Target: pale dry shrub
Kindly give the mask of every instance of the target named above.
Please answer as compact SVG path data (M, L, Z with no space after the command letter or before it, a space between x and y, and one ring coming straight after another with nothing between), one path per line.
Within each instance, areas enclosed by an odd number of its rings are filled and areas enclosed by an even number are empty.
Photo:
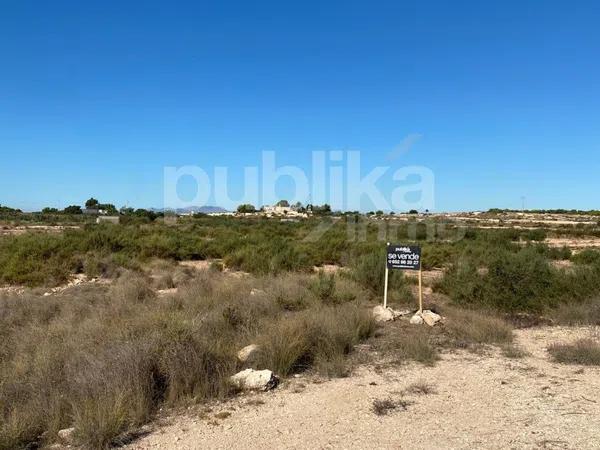
M574 364L594 366L600 366L600 345L597 341L590 339L581 339L571 344L554 344L549 347L548 351L553 359L557 362L567 364Z
M122 443L126 434L148 420L164 405L186 405L233 394L227 379L240 368L235 353L250 342L264 344L261 356L264 366L284 376L294 371L313 368L331 376L345 374L344 358L358 342L372 334L374 327L370 313L354 301L335 306L323 305L308 288L307 277L287 275L269 292L273 278L256 279L251 277L238 278L207 271L184 283L177 294L168 298L156 298L147 277L135 272L125 272L109 289L103 285L79 286L49 297L34 294L0 299L0 448L11 449L54 442L58 429L74 426L76 443L86 448L105 448ZM304 303L301 311L290 310L288 300L295 304ZM265 290L265 295L249 295L254 286Z
M459 345L482 344L508 344L512 342L513 338L513 332L512 327L495 313L491 312L466 310L454 310L452 309L448 311L448 319L445 324L446 328Z

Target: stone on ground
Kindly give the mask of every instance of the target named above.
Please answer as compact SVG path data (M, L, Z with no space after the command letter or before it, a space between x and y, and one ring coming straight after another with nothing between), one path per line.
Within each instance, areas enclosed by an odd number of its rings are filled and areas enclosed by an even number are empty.
M378 305L373 308L373 316L376 322L382 322L393 321L394 319L394 315L391 309L389 308L385 308L381 305Z
M376 322L385 322L394 320L398 317L404 316L410 314L411 310L395 310L389 307L385 308L381 305L379 305L373 308L373 316Z
M422 318L424 322L428 325L432 327L436 325L435 324L441 320L441 316L429 310L424 310L421 315Z
M259 346L255 344L251 344L243 348L237 353L237 357L239 361L244 362L254 359L257 355L259 351Z
M412 316L410 320L410 323L416 325L421 325L423 322L424 321L422 316L421 316L419 312L418 312Z
M279 381L278 377L275 376L271 370L262 370L246 369L230 377L230 380L233 385L243 390L269 390L274 388L278 385Z
M72 428L63 429L58 431L58 436L61 441L66 444L71 444L73 441L73 435L75 430L76 429L72 427Z

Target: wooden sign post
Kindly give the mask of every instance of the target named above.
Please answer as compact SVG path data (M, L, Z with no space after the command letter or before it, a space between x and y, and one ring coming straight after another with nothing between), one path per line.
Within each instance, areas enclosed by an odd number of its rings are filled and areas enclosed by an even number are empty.
M387 243L386 260L386 264L384 288L384 308L387 308L387 297L389 270L418 270L419 302L419 312L423 311L422 286L421 250L419 246L388 244Z

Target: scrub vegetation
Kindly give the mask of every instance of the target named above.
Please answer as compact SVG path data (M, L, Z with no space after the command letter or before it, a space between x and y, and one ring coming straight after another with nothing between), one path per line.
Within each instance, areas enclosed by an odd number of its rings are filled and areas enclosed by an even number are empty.
M547 237L569 233L595 234L595 228L563 230L495 229L465 228L433 220L433 228L445 231L431 234L432 223L398 222L392 226L382 219L363 219L355 229L356 219L353 215L289 222L260 218L188 217L171 226L158 218L132 216L119 225L90 223L81 215L60 233L32 232L0 235L0 285L27 287L24 293L0 293L0 448L15 449L54 443L58 430L74 426L76 443L87 448L101 449L123 442L127 434L154 417L159 408L194 404L227 397L235 393L227 379L245 366L236 358L237 351L253 342L261 348L252 368L270 369L282 377L305 371L328 377L346 376L351 370L349 354L364 340L394 364L417 363L434 366L443 349L498 347L511 357L517 357L510 320L524 316L543 317L564 325L600 325L600 252L593 250L573 252L568 248L550 247L543 242ZM383 228L389 241L417 243L422 246L424 269L441 274L432 285L435 298L443 301L435 310L447 318L440 327L416 327L403 320L377 330L369 309L383 296L384 242L380 238ZM415 279L393 270L389 280L389 301L395 307L414 306ZM586 342L569 346L554 346L548 351L558 361L594 365L596 349ZM86 283L45 295L52 287L63 286L76 275L103 280L99 283ZM179 263L205 261L206 270L197 271ZM383 403L373 409L384 413L391 409ZM328 264L338 266L334 272L325 270Z
M151 281L139 273L125 272L110 287L94 285L72 288L57 296L46 297L31 294L0 299L0 448L20 448L39 440L41 436L54 437L59 429L75 426L77 442L88 448L103 448L118 442L123 433L146 422L159 407L196 403L215 398L225 398L233 393L227 378L243 366L236 358L237 350L254 341L262 347L256 369L268 368L283 376L312 369L326 376L339 376L348 373L344 356L351 352L354 345L373 334L375 326L370 314L360 303L363 290L348 279L332 280L328 292L304 288L310 282L305 275L289 275L282 279L248 277L237 279L209 271L198 274L180 285L177 294L159 298L150 287ZM252 288L259 292L251 295Z

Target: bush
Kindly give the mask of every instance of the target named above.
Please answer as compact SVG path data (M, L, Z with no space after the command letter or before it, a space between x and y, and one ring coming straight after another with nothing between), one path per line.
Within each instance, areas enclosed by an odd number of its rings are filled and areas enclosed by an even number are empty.
M547 349L551 356L556 362L568 364L576 364L583 365L600 366L600 344L593 340L589 339L581 339L572 344L553 344Z
M575 254L572 258L572 261L577 264L600 265L600 251L591 249L585 249L580 252Z
M379 296L383 296L386 261L385 251L373 251L363 255L357 256L354 260L351 274L353 279L364 288L368 290L374 295ZM407 297L412 297L408 289L401 271L395 270L390 270L388 278L388 290L396 289L405 292Z
M150 282L146 278L139 274L130 272L121 276L110 289L109 293L116 301L124 303L131 302L139 303L155 298L155 293L150 287Z
M595 298L579 303L564 303L550 312L551 317L557 324L569 326L596 325L600 325L600 299Z
M139 273L126 272L109 289L103 285L78 286L49 297L30 295L0 298L0 448L21 448L38 441L40 445L51 443L60 429L75 426L77 444L87 448L103 448L119 444L126 433L149 420L162 405L184 405L228 396L232 393L228 378L238 370L236 351L253 341L264 346L259 363L283 376L295 371L313 369L327 376L341 376L347 373L345 357L356 344L374 333L372 316L355 301L329 307L330 295L323 295L324 303L308 289L308 277L300 275L260 279L249 277L237 279L206 271L181 286L177 294L156 300L148 287L150 281ZM289 299L289 293L305 298L291 302L303 305L299 312L291 311L281 298ZM255 286L262 287L265 292L249 295ZM337 282L332 296L338 299ZM345 282L339 286L352 287Z
M348 354L354 345L372 334L375 328L374 321L368 312L360 309L357 305L348 304L341 307L325 307L300 314L293 319L285 318L272 325L268 332L262 338L261 367L269 368L279 374L286 376L293 372L303 371L314 365L318 368L325 369L326 375L343 375L345 370L337 364L330 364L339 361L339 357Z
M516 253L502 251L490 259L487 270L483 272L479 271L471 259L464 259L452 267L437 288L450 296L455 303L471 307L487 307L512 313L519 312L541 312L548 308L555 307L562 301L571 301L579 299L598 288L600 279L596 280L598 273L587 271L577 271L572 274L552 268L546 258L538 253L534 247L527 247Z
M446 325L447 330L460 348L472 344L510 344L513 339L512 327L503 320L495 316L491 313L485 313L474 311L463 310L459 311L449 311L449 319Z

